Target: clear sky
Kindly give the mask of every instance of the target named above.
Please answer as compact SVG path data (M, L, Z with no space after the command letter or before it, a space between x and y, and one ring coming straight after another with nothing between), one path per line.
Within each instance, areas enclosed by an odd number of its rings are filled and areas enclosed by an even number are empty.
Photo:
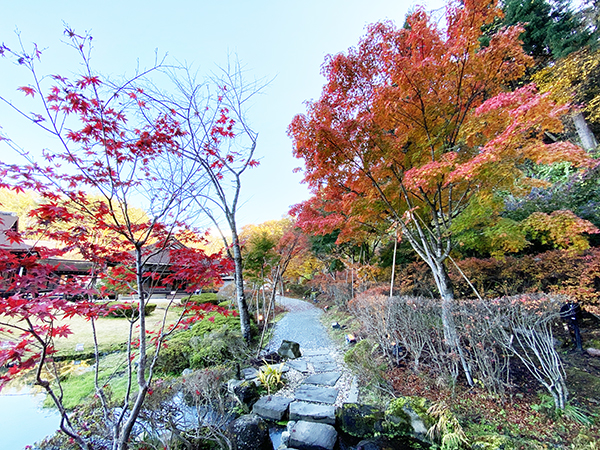
M43 70L52 73L69 73L77 70L73 54L61 42L64 22L80 34L88 30L94 38L93 66L104 74L116 76L133 72L138 62L143 67L151 66L156 48L160 54L167 53L171 61L185 62L207 74L226 62L228 55L236 55L246 67L251 77L274 79L262 95L257 97L249 115L250 124L260 133L257 152L261 165L247 173L243 183L244 204L238 216L240 224L259 223L286 215L290 206L309 197L308 190L301 183L302 174L291 172L302 163L292 157L291 142L286 133L287 127L294 115L304 111L303 101L318 98L324 81L319 71L326 55L342 52L357 44L367 24L388 19L401 25L407 12L419 3L429 9L441 8L443 0L413 1L367 0L306 0L302 1L240 0L173 0L169 1L107 0L94 2L83 0L2 0L0 11L0 40L10 47L18 42L14 32L18 29L27 48L34 42L44 49ZM15 125L7 108L0 108L0 125L5 133L32 152L44 144L31 139L26 126ZM24 72L15 72L18 67L9 67L8 61L0 61L0 91L15 98L20 95L13 90L26 80ZM0 148L0 158L9 159L7 146Z

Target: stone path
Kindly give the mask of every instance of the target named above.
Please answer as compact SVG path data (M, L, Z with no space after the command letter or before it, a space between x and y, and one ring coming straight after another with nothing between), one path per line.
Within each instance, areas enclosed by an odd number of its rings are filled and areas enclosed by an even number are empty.
M273 336L265 350L266 354L277 351L284 339L300 343L301 358L285 361L287 371L284 376L287 382L286 387L274 395L261 398L254 406L253 411L265 418L276 421L289 419L287 436L290 447L314 448L332 450L337 438L335 427L335 409L344 402L358 402L358 392L356 379L343 365L343 354L329 337L320 320L322 311L308 302L279 296L278 302L288 309L288 314L276 324ZM256 376L248 372L248 377Z

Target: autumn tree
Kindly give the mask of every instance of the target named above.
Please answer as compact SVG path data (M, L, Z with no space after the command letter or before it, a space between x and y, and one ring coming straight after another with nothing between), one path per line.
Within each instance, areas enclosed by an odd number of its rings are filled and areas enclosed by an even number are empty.
M548 163L565 160L580 164L588 160L584 151L568 143L544 143L544 133L562 130L560 117L567 109L553 103L547 95L540 95L534 85L525 86L513 92L505 92L506 86L523 76L532 59L524 53L519 39L523 29L517 26L503 28L493 35L485 47L480 46L481 30L501 15L495 0L470 0L448 4L444 29L433 22L424 10L418 9L408 16L402 30L387 22L372 25L357 47L328 58L322 70L327 81L319 100L307 103L307 113L296 116L289 128L295 156L304 160L305 179L318 199L318 208L301 208L298 217L300 226L316 225L324 233L332 232L332 225L345 228L376 218L401 231L403 236L431 270L442 301L442 318L446 342L450 349L459 353L467 378L469 373L456 333L452 315L453 292L445 264L453 248L453 226L467 207L474 206L498 192L524 192L537 181L528 179L521 170L525 162Z
M1 141L27 161L23 166L1 163L2 187L19 191L30 189L38 194L37 204L30 214L35 220L33 231L58 244L56 251L38 246L23 254L1 249L0 268L7 281L0 305L1 329L13 335L9 347L0 350L0 365L10 364L9 378L28 368L35 368L37 383L46 390L61 413L61 429L81 449L97 448L97 443L115 450L128 449L135 433L134 428L151 388L155 365L163 341L170 332L164 325L152 341L148 333L145 307L151 297L144 287L161 278L172 284L186 282L193 290L215 278L222 269L220 256L208 257L199 250L183 245L195 236L184 225L186 171L166 182L157 176L158 166L166 161L176 166L181 158L179 139L184 134L171 114L161 115L148 124L135 125L135 112L143 106L133 82L150 72L139 73L135 79L116 86L95 73L90 64L91 38L66 29L69 45L79 54L83 72L71 79L58 75L43 75L38 69L42 54L35 46L31 53L21 49L13 50L3 45L0 53L29 71L31 83L18 88L21 94L36 101L37 110L31 114L21 101L12 102L7 95L0 95L0 99L33 127L43 131L55 146L43 151L43 161L25 151L5 134ZM126 394L121 404L115 405L97 374L101 363L97 340L95 345L96 391L103 419L99 425L104 431L102 436L91 434L63 406L60 379L48 379L42 370L55 352L52 340L69 334L68 326L55 327L55 319L79 315L89 319L93 333L96 320L107 308L90 300L103 294L96 288L94 275L108 274L107 268L122 263L124 277L118 281L129 280L138 300L137 312L131 320L125 363ZM63 254L74 249L91 265L90 275L80 280L56 280L54 265L42 262L44 258ZM167 254L172 268L168 274L154 272L149 264L152 258ZM66 295L80 294L88 300L77 303L67 302ZM134 202L145 202L146 216L132 206ZM20 243L23 237L13 232L8 238ZM104 239L98 240L98 233L104 233Z
M236 294L243 338L249 343L251 338L248 308L244 292L243 264L237 217L240 206L242 181L245 172L260 163L254 158L259 135L249 124L247 113L251 99L266 86L262 80L247 81L242 66L236 62L220 69L213 77L201 80L185 67L173 69L169 74L173 89L169 91L155 87L144 92L145 101L151 107L155 118L172 112L185 132L179 139L181 155L189 173L195 174L188 180L187 189L188 198L192 199L198 212L209 219L221 235L226 250L234 265ZM167 180L178 173L178 167L163 171L163 178ZM187 165L196 168L191 171Z
M600 49L583 48L558 61L552 66L541 71L533 77L542 92L549 92L557 103L572 103L578 106L573 112L572 117L582 146L588 150L594 150L598 144L598 140L594 133L600 133Z

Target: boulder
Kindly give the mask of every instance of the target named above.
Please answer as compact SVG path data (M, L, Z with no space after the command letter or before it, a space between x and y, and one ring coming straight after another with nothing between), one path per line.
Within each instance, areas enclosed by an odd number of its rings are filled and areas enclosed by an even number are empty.
M384 431L385 414L384 411L372 406L355 403L345 403L337 410L336 417L336 422L340 430L345 434L362 439L369 438Z
M428 428L434 424L434 420L427 412L430 403L426 398L406 396L397 398L390 402L385 413L385 421L384 425L385 435L391 438L395 438L403 436L411 436L421 440L426 440L426 435Z
M301 357L300 347L299 343L287 340L283 340L283 341L278 350L277 353L281 356L285 358L294 359Z
M269 433L269 428L265 421L258 416L253 414L249 414L240 417L229 424L227 428L226 433L231 441L233 450L273 450L273 445Z
M325 424L302 421L292 422L292 426L288 426L288 430L290 434L288 446L300 450L333 450L337 441L337 432L333 426Z
M260 397L259 389L255 382L251 381L243 380L230 380L228 383L228 389L234 396L237 401L241 404L247 406L250 411L253 405L257 402Z
M591 356L598 357L600 357L600 350L595 348L590 348L586 349L587 353Z

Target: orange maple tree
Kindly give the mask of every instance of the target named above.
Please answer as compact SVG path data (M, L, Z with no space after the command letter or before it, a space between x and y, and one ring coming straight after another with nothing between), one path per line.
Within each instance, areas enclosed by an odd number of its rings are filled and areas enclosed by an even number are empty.
M544 143L545 131L555 132L563 128L559 118L567 109L552 102L548 96L539 94L532 84L510 92L509 86L521 78L533 60L523 52L519 38L523 28L516 26L502 28L491 37L487 46L481 45L482 29L501 15L496 0L469 0L462 2L451 2L447 7L444 27L439 26L422 8L407 16L405 27L399 29L387 21L371 25L357 47L328 58L322 70L327 80L319 101L307 102L307 112L296 116L289 128L295 156L304 160L305 180L312 189L314 197L294 209L299 225L311 232L327 233L341 228L340 240L345 239L365 223L384 222L400 229L415 251L431 269L442 300L445 337L449 347L460 352L451 314L452 288L445 264L453 245L452 224L467 207L501 190L506 192L525 191L540 181L528 179L520 169L525 162L549 163L563 160L583 165L589 159L583 150L569 143Z

